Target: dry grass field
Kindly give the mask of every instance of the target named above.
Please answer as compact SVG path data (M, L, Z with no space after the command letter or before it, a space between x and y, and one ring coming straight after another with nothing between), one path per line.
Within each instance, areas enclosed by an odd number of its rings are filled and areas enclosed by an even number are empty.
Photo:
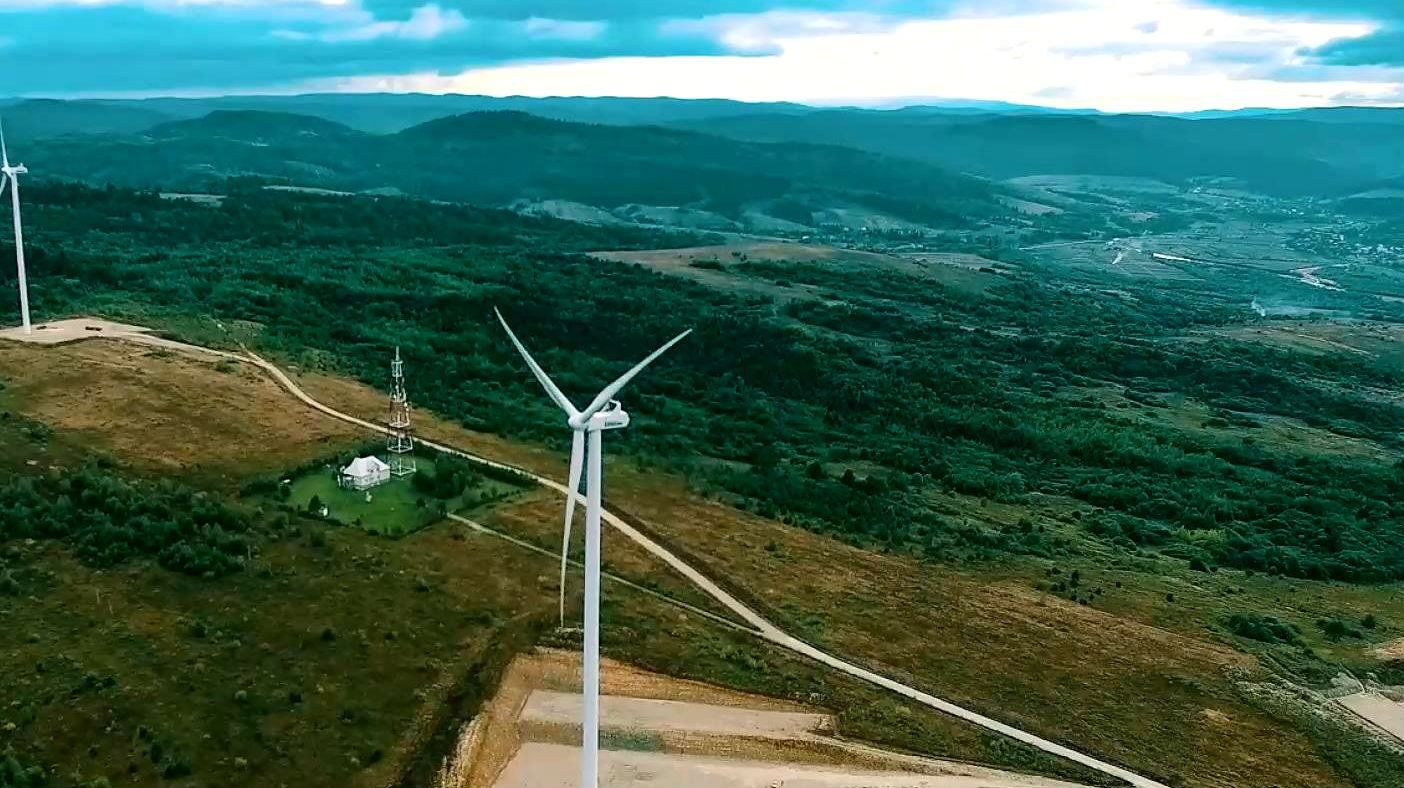
M296 404L285 391L252 366L116 341L91 340L49 347L9 342L0 343L0 378L7 384L3 394L7 407L66 434L90 448L120 457L124 463L153 474L174 474L227 490L251 474L293 466L358 445L370 437L363 430L322 416Z

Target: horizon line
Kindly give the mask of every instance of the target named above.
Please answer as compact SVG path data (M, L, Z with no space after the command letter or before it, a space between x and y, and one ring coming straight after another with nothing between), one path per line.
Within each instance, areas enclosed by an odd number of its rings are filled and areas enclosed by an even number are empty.
M1404 109L1404 102L1361 104L1325 104L1294 107L1246 106L1236 107L1212 106L1199 109L1175 111L1155 109L1112 111L1088 107L1071 107L1013 102L1000 99L933 97L915 97L864 102L860 99L818 102L789 99L761 101L742 100L720 96L687 98L665 95L643 96L593 95L550 95L538 96L522 94L499 95L449 92L435 93L415 91L326 91L282 92L275 90L262 90L221 92L196 90L188 93L180 91L134 95L126 93L58 94L16 94L0 97L0 103L11 105L30 101L91 102L193 101L223 99L291 99L321 97L392 96L435 98L466 98L507 101L512 100L539 101L564 100L629 101L722 102L751 106L788 105L821 110L848 110L887 112L926 108L982 110L997 114L1002 108L1009 111L1028 110L1065 114L1180 116L1213 113L1287 113L1314 110L1377 109L1381 110Z

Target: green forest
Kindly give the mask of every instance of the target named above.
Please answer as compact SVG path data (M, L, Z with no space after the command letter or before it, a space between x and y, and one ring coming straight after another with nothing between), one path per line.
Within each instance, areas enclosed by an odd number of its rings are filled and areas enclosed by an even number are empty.
M1151 550L1209 569L1221 565L1296 577L1372 582L1404 579L1404 465L1282 447L1253 439L1262 416L1289 416L1333 432L1400 448L1404 407L1368 396L1372 388L1399 388L1404 372L1344 356L1298 354L1230 341L1191 343L1165 340L1230 319L1212 300L1147 293L1135 300L1053 286L1031 273L1009 273L979 294L896 272L854 275L817 263L728 263L731 272L757 281L804 283L825 298L780 300L743 290L729 291L582 254L591 250L688 246L708 240L695 235L587 226L496 211L391 198L342 198L267 191L254 181L234 181L218 206L163 199L151 192L40 183L26 189L32 301L39 318L92 314L178 328L215 321L254 324L257 349L299 364L322 363L384 389L391 349L401 347L416 403L479 429L559 444L559 420L490 317L497 306L570 396L583 399L677 330L696 332L630 388L627 404L636 422L611 448L682 470L698 485L761 512L855 543L940 559L987 560L1011 553L1053 556L1078 548L1074 542L1032 523L1001 530L948 513L940 493L955 492L1010 503L1049 493L1077 499L1076 523L1086 536L1129 553ZM1109 385L1150 409L1186 398L1207 404L1234 433L1174 429L1139 420L1085 393Z

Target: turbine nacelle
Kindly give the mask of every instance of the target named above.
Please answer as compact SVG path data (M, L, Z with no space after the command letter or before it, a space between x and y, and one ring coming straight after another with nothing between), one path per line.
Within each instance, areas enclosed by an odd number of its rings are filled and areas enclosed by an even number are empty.
M583 414L578 414L568 419L567 423L573 430L598 431L626 428L630 423L630 418L619 401L611 399L599 411L588 417Z

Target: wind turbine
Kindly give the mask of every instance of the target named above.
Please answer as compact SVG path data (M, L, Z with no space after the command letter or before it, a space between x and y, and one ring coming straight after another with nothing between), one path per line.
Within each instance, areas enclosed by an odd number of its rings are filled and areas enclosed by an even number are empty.
M23 330L26 335L32 333L28 300L19 194L19 185L18 176L29 172L23 164L12 166L9 161L3 133L3 124L0 124L0 195L2 195L6 184L10 184L12 198L14 231L16 250L17 273Z
M578 496L581 472L588 453L585 576L585 609L583 663L583 696L581 788L598 788L599 705L599 617L601 562L600 533L602 470L602 431L625 428L631 421L615 396L640 372L690 333L691 328L673 338L606 387L582 410L576 408L535 361L510 328L500 312L495 309L496 316L512 342L550 398L567 415L567 424L573 433L562 546L560 588L560 610L562 626L564 622L565 578L572 520Z

